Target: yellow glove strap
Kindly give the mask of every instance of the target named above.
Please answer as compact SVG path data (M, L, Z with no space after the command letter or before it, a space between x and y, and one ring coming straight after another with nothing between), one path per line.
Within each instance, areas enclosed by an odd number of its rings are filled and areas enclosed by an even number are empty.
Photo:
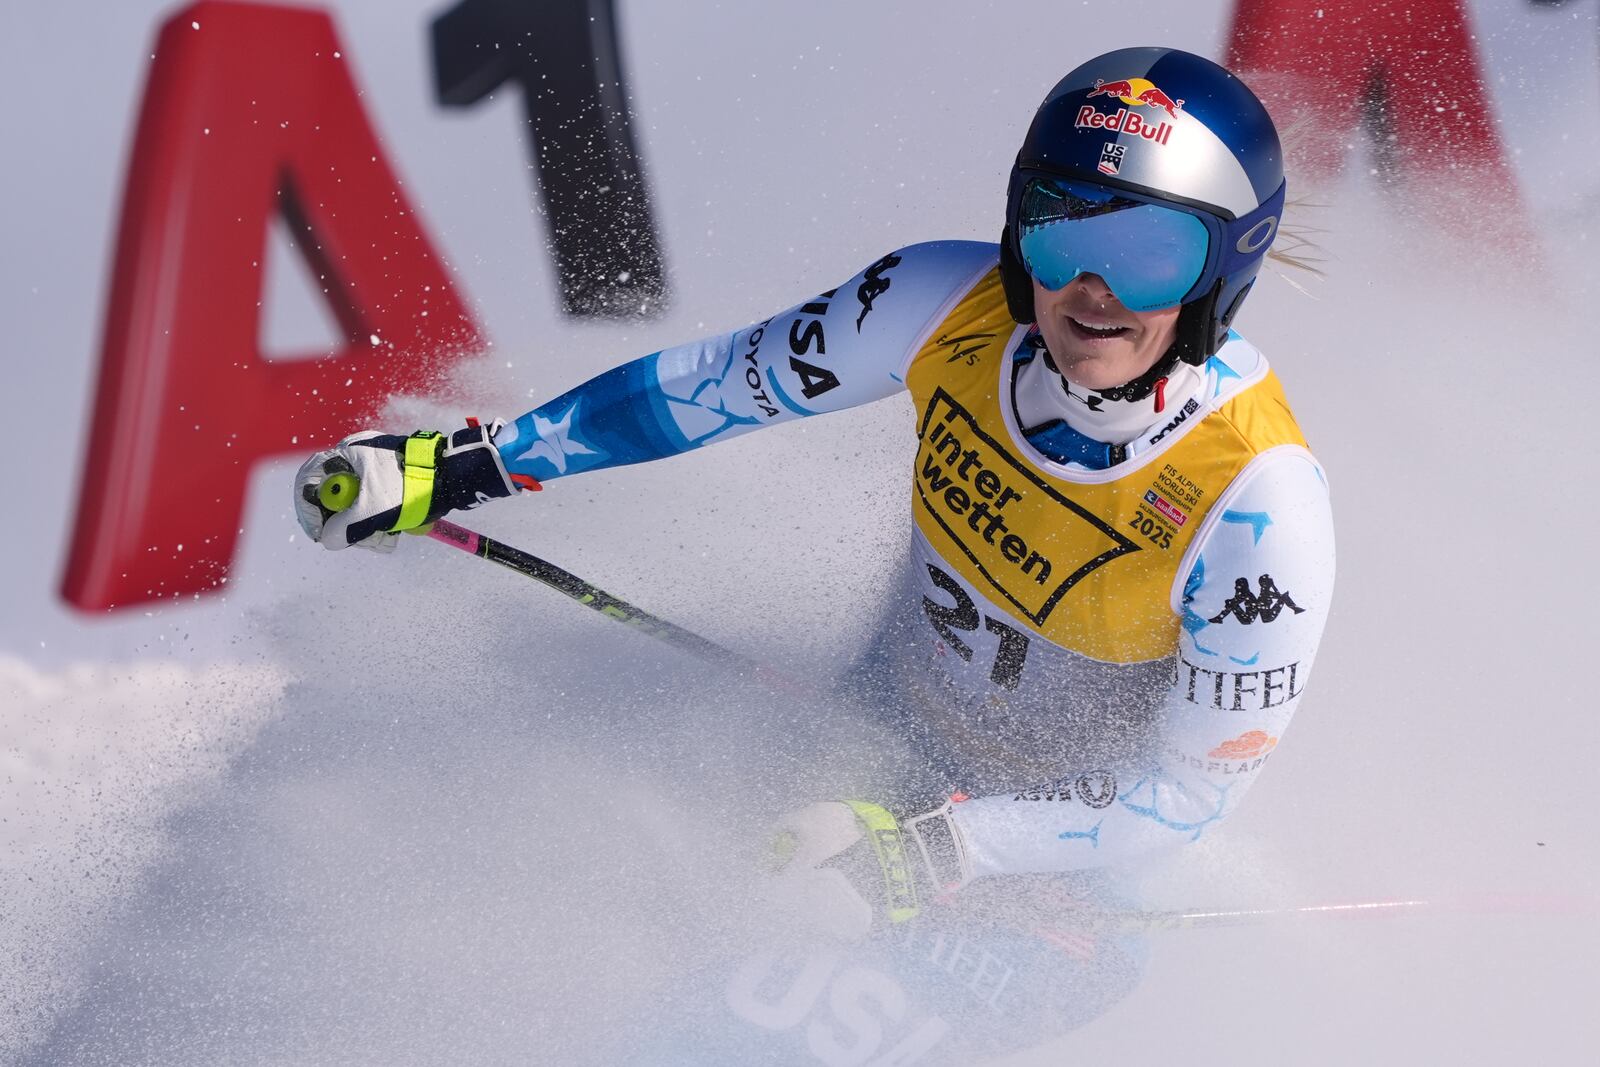
M877 805L861 801L844 801L846 805L853 811L871 841L884 875L888 917L893 924L913 919L920 912L915 885L904 843L896 819L885 809Z
M431 505L438 456L444 437L439 431L422 431L410 436L406 442L403 464L403 496L399 516L389 532L398 532L421 526L426 520Z

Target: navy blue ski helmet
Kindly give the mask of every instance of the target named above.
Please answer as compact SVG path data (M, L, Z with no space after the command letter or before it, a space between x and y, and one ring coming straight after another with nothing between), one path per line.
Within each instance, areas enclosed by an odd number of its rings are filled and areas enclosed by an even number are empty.
M1281 146L1273 122L1261 102L1239 79L1209 59L1174 49L1147 47L1113 51L1086 62L1062 78L1038 108L1010 174L1001 262L1010 311L1019 323L1035 322L1030 277L1055 290L1084 272L1100 275L1123 304L1135 311L1182 305L1177 339L1163 367L1179 359L1199 365L1221 346L1276 234L1285 196Z

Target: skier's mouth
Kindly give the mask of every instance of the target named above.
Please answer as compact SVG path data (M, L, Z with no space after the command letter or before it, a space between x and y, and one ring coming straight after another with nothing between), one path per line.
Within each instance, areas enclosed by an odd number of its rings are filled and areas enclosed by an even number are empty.
M1130 332L1130 327L1067 316L1067 321L1074 336L1085 341L1098 341L1118 338Z

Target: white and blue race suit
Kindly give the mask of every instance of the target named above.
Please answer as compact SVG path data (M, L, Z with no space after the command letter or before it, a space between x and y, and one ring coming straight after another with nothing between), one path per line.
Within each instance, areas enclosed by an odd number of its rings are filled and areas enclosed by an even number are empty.
M1235 333L1180 389L1155 400L1144 433L1110 448L1058 426L1028 427L1018 418L1015 391L1040 347L1005 311L992 243L938 242L905 247L877 261L841 286L741 329L663 350L614 368L519 417L495 441L509 471L542 481L677 454L779 422L860 405L910 388L918 409L912 504L916 522L902 589L858 684L893 691L902 726L924 744L944 780L934 787L961 798L944 809L965 876L1070 870L1115 864L1199 838L1234 809L1279 743L1306 687L1333 591L1334 545L1327 486L1261 353Z

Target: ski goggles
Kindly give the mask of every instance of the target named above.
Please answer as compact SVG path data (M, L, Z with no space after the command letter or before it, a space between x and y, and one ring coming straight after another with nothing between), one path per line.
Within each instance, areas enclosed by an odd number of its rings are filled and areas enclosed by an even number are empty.
M1098 275L1122 304L1132 311L1151 311L1176 306L1209 283L1216 268L1214 229L1220 230L1222 222L1174 205L1139 198L1137 194L1062 178L1033 177L1024 188L1019 215L1019 249L1028 273L1048 290L1060 290L1082 274Z

